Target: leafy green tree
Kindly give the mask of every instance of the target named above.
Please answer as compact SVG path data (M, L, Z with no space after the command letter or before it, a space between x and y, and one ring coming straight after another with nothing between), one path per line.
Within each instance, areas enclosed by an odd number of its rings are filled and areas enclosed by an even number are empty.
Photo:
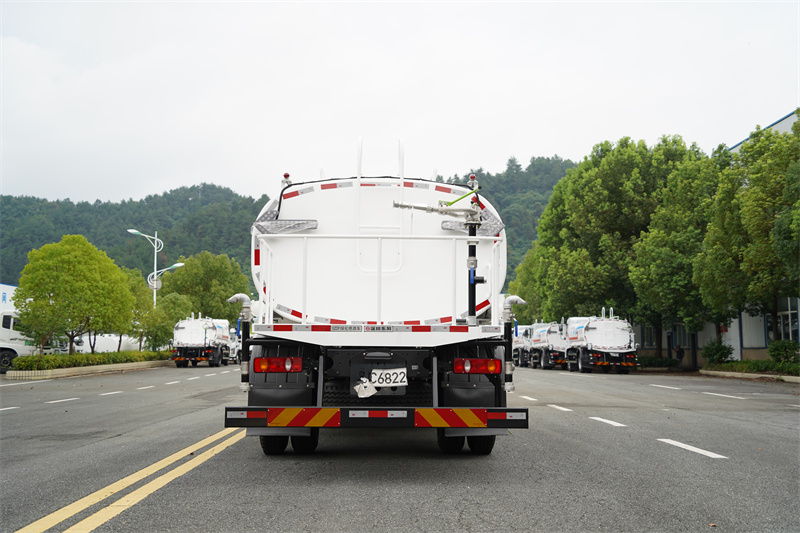
M28 253L28 263L24 269L14 296L14 302L19 314L22 329L36 341L40 348L47 342L63 336L69 340L69 353L73 353L75 338L90 331L111 331L124 326L126 320L130 321L133 298L128 288L126 276L105 253L96 248L80 235L65 235L59 243L48 244Z
M669 174L686 157L687 149L680 137L665 136L650 150L643 141L635 142L626 137L616 143L604 142L595 146L591 155L576 167L567 171L566 177L557 183L538 225L539 246L534 254L527 255L516 272L533 271L532 275L526 274L526 279L533 279L537 287L533 290L541 299L541 314L547 320L578 314L596 314L601 306L613 307L630 315L638 303L628 272L634 257L633 246L647 228ZM529 260L536 265L522 265Z
M733 317L740 311L771 316L773 325L777 323L778 298L796 295L799 282L796 249L798 232L793 230L793 220L800 220L800 208L796 184L800 154L800 122L795 122L792 134L757 128L734 156L731 168L722 173L703 246L694 263L694 281L699 286L704 303L721 315Z
M656 328L657 350L660 354L661 327L683 322L689 331L698 331L707 322L725 321L725 317L718 317L703 304L699 289L693 282L693 262L701 248L718 184L720 174L729 164L730 158L726 149L721 145L711 158L705 157L694 147L686 154L686 158L669 176L660 197L660 203L653 215L648 230L634 246L634 260L631 264L629 274L638 298L636 310L637 319L651 324Z
M166 273L163 277L163 294L176 293L189 297L192 303L192 310L206 316L218 319L227 319L232 322L238 317L240 306L227 303L227 299L237 293L249 293L249 280L242 272L237 261L225 255L214 255L207 250L191 257L178 259L185 265L172 272Z
M742 251L742 269L748 276L746 307L751 314L761 313L771 316L773 325L778 323L778 299L797 295L798 278L792 276L797 256L791 267L779 254L780 245L776 240L776 226L779 220L791 213L796 204L797 192L788 187L788 174L800 161L800 124L795 121L793 134L757 129L742 146L734 168L739 173L743 186L738 192L741 220L746 233L744 247Z

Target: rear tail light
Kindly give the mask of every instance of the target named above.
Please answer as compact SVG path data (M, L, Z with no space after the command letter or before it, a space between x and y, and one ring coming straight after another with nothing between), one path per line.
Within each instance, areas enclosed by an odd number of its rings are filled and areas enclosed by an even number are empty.
M502 361L498 359L474 359L458 358L454 360L454 372L464 374L500 374L502 369Z
M302 358L298 357L269 357L267 358L256 358L254 361L254 372L259 373L286 372L302 372Z

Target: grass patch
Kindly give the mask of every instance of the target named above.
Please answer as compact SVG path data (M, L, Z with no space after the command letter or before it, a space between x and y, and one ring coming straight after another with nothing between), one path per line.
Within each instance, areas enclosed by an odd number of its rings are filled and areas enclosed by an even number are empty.
M165 360L170 358L170 352L153 352L123 351L121 352L110 352L90 354L74 354L34 355L13 358L12 365L12 370L47 370L76 367L136 362Z

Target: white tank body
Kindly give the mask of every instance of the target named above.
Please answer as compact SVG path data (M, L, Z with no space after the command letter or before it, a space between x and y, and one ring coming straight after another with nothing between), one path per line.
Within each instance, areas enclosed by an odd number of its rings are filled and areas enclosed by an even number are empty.
M394 202L434 206L457 199L470 191L467 187L421 180L390 177L361 177L292 184L283 190L280 197L264 207L252 229L252 274L261 299L254 319L256 323L270 323L276 318L311 324L449 324L467 316L468 308L468 238L463 219L431 212L396 208ZM491 321L498 324L502 302L500 295L506 272L506 251L505 232L495 209L480 195L482 223L475 238L477 263L475 275L485 280L476 290L477 315L487 319L490 309L497 308ZM471 194L454 205L467 207L475 195Z

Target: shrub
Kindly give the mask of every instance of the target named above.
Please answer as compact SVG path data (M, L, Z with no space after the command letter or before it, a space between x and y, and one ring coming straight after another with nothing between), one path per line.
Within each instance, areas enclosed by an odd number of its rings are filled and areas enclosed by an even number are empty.
M677 365L677 361L675 359L654 357L637 357L638 361L641 365L642 368L669 368Z
M59 354L38 356L34 355L13 358L12 365L13 370L47 370L65 368L146 361L162 360L170 358L170 352L144 352L130 351L128 352L112 352L89 354Z
M733 351L732 347L716 340L712 340L706 343L702 349L702 355L708 363L714 364L715 363L724 363L730 361Z
M794 362L779 362L771 360L749 360L745 361L737 361L722 363L709 364L705 366L706 370L722 371L746 373L767 373L800 376L800 363Z
M768 352L773 361L780 362L800 362L800 345L797 341L791 340L777 340L771 342L768 348Z

